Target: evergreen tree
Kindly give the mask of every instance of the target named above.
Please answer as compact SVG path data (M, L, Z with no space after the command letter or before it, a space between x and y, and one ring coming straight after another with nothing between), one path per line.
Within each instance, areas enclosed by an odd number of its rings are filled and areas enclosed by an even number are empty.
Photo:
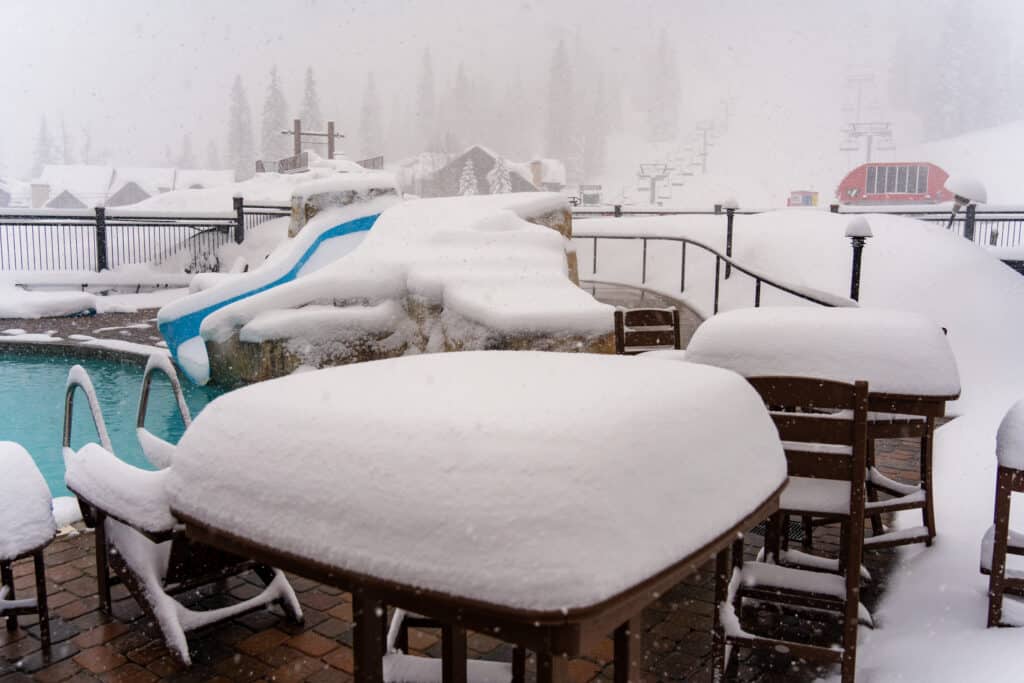
M476 177L474 165L472 159L467 159L462 171L459 181L458 195L462 196L479 195L478 186L478 182Z
M261 158L267 162L273 162L292 155L292 147L288 144L289 139L280 133L289 128L286 103L278 79L276 66L270 70L270 80L266 97L264 103L261 122Z
M383 154L382 145L381 118L380 105L375 84L374 74L370 72L367 77L363 98L359 130L360 150L364 159Z
M422 61L416 98L415 121L420 138L418 148L431 151L436 141L436 129L435 112L436 106L434 90L434 78L430 51L426 48Z
M648 109L648 136L650 142L663 142L676 140L679 133L679 111L681 95L681 83L679 69L675 52L669 41L667 32L662 30L658 47L654 55L651 73L652 80L650 84L650 101Z
M206 151L206 168L213 170L216 169L221 169L223 165L221 159L220 154L215 141L211 139L208 143Z
M196 163L192 148L191 137L189 133L184 133L181 152L176 164L177 168L184 169L192 169L196 168Z
M44 166L54 163L54 144L49 132L45 116L41 117L40 126L35 147L32 171L32 178L38 178L41 174Z
M478 126L481 113L477 108L473 100L472 87L463 65L461 62L458 67L451 99L454 106L450 130L459 132L457 136L467 140L472 144L479 142Z
M490 194L495 194L508 193L512 191L511 180L508 167L503 157L498 157L495 161L495 165L487 175Z
M300 117L303 130L318 132L324 132L325 125L321 110L312 68L308 67L306 71L304 93Z
M574 119L572 74L570 68L567 50L564 41L559 41L553 56L549 75L545 137L545 155L560 160L568 166L569 157L573 155L573 123Z
M230 108L228 138L227 159L228 164L235 169L237 180L244 180L255 174L255 160L250 108L240 74L235 78L230 97Z
M73 140L67 129L66 123L63 115L61 115L60 126L60 134L58 148L61 164L72 164L76 163L74 152L74 145Z

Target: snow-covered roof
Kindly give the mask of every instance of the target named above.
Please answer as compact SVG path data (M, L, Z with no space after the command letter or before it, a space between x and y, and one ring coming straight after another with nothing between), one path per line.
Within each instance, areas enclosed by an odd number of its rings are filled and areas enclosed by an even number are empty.
M116 167L114 173L113 179L110 186L110 195L116 194L120 190L128 183L134 183L151 196L163 191L167 191L173 188L175 184L175 168L145 167Z
M633 586L685 558L752 513L786 479L786 465L777 433L758 395L740 376L719 369L682 363L655 363L622 356L494 351L421 355L345 366L263 382L226 394L205 408L180 441L168 481L171 508L246 539L333 566L426 589L516 608L558 610L592 605Z
M955 398L960 392L960 379L953 352L941 327L923 315L902 311L857 308L767 307L732 311L716 315L699 326L687 347L685 360L730 369L744 376L791 376L823 378L846 382L867 380L870 392Z
M102 205L105 201L114 178L114 170L113 166L72 164L70 165L46 165L38 178L31 184L47 184L50 188L50 198L56 197L63 191L67 191L81 200L88 206Z
M43 545L55 535L56 529L51 507L51 494L43 477L29 453L19 444L8 441L0 441L0 471L4 472L0 480L0 536L0 560L10 560Z
M173 189L177 190L186 189L195 189L215 187L235 183L235 173L233 169L220 170L198 169L179 169L176 173Z

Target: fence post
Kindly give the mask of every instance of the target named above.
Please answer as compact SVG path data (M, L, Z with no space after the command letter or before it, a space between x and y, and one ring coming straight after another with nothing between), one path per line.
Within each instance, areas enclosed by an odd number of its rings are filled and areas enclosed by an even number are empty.
M714 214L721 214L722 210L722 205L720 204L714 204L713 206L713 210Z
M96 268L97 272L108 269L107 248L107 239L105 219L105 207L95 207L96 220L95 235L96 259Z
M966 240L974 242L975 237L975 222L976 206L973 202L966 206L964 225L964 230L963 235Z
M233 200L236 217L236 221L234 229L234 242L239 245L243 242L245 234L244 217L244 199L240 196L234 196Z
M727 223L726 248L726 254L731 260L733 251L733 231L735 208L731 207L726 209ZM731 275L731 263L726 263L724 279L729 279Z
M622 207L620 204L616 204L615 206L614 204L614 217L621 217L622 215Z

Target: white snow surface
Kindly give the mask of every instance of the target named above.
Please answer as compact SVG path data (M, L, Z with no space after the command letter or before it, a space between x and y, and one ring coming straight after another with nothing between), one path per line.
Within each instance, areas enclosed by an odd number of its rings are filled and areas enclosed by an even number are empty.
M977 203L985 203L987 200L987 192L985 187L982 182L972 176L962 175L953 175L948 178L945 184L945 189L956 195Z
M73 291L50 292L28 291L21 288L0 283L0 318L14 318L31 319L66 316L96 311L97 306L96 297L88 293Z
M135 526L151 532L159 532L171 529L175 522L168 506L165 485L168 470L146 471L128 464L106 449L94 443L88 443L76 452L65 453L66 470L65 482L72 491L117 518Z
M376 302L412 295L439 306L470 321L506 332L600 334L611 330L612 308L582 294L568 278L565 241L556 231L523 220L522 216L536 216L565 209L567 200L555 193L511 193L497 195L421 200L401 203L386 210L357 249L314 273L223 308L204 319L201 331L206 340L223 341L263 312L323 303Z
M56 528L51 506L51 496L47 485L30 454L18 443L7 441L0 441L0 507L0 560L10 560L43 545L55 536Z
M996 438L996 452L999 465L1010 468L1024 470L1024 399L1020 399L1009 410L1000 424Z
M180 441L168 482L172 509L253 541L349 570L432 590L517 608L559 610L590 605L621 592L686 557L749 514L785 481L786 467L777 433L758 395L742 378L728 371L685 363L654 363L629 357L535 352L466 352L412 356L302 373L253 385L220 397L205 408Z
M719 314L699 325L686 350L686 360L731 369L746 377L765 376L792 376L825 378L843 382L868 381L872 393L954 397L960 393L960 380L953 352L939 324L918 313L852 308L769 307L737 310Z

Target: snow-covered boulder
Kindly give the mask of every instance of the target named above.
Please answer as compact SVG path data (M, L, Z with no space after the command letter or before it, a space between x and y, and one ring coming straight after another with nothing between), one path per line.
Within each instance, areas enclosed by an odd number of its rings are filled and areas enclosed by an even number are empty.
M426 352L483 349L521 349L612 352L612 307L600 303L577 286L575 253L566 237L571 236L571 216L565 197L552 193L511 193L498 195L420 200L398 204L384 211L358 247L343 258L327 263L314 273L270 289L209 314L199 331L206 343L214 381L229 384L257 381L290 373L301 366L321 367Z
M355 174L336 174L302 183L293 189L291 197L291 218L289 226L289 236L293 237L298 234L310 219L325 210L336 207L348 206L356 202L368 201L380 196L391 195L398 196L398 191L392 174L383 172L366 172Z

